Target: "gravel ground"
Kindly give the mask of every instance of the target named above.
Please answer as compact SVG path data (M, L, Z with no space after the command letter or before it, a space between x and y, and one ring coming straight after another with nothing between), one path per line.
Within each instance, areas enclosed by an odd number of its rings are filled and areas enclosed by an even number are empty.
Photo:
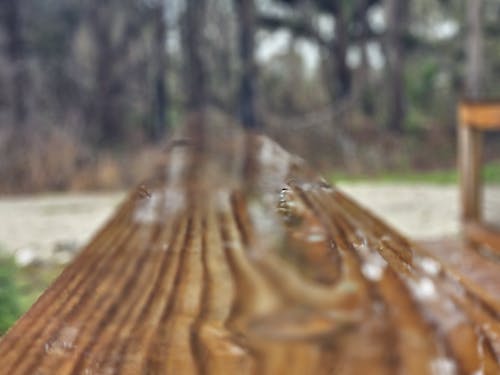
M14 255L20 264L30 263L35 258L41 260L51 259L63 263L69 260L74 252L89 240L95 232L111 214L124 195L123 193L102 193L98 194L69 194L33 196L9 198L0 198L0 249ZM394 227L413 238L420 239L429 239L457 234L459 229L458 191L454 186L385 184L340 184L339 187L351 195L359 202L383 218ZM486 215L489 220L500 224L500 187L489 187L485 193Z

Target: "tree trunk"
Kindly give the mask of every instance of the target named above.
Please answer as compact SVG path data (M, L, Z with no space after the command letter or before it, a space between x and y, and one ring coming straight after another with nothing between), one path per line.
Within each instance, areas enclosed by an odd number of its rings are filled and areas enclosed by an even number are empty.
M205 115L208 97L207 90L207 80L206 61L204 53L205 45L203 38L203 33L205 29L207 0L186 0L186 9L182 18L182 28L184 63L184 79L186 100L186 104L185 108L188 114L186 125L186 134L190 139L195 149L200 151L205 148L206 143L205 120Z
M154 49L153 62L154 70L154 92L153 115L153 121L150 136L153 141L157 141L163 137L169 125L169 97L168 84L166 79L166 75L168 67L168 61L166 45L167 35L167 28L165 16L166 6L165 1L161 1L155 12Z
M324 45L322 62L325 79L325 86L329 96L334 116L333 120L334 124L337 128L345 123L346 109L351 96L352 84L352 73L350 68L347 63L347 53L349 45L348 26L341 6L336 12L331 14L334 18L334 35L328 43Z
M95 73L95 84L92 97L90 100L89 117L94 128L89 132L92 142L103 145L113 145L124 139L124 122L126 110L124 103L124 93L127 80L120 72L121 64L127 53L129 44L134 37L134 30L131 24L127 24L119 40L113 40L114 10L112 4L98 0L94 0L88 9L87 20L91 27L96 52Z
M257 70L254 58L256 25L255 14L255 5L254 0L235 0L235 3L238 17L239 35L239 53L241 64L241 73L239 93L239 110L240 120L245 128L255 129L261 126L257 118L256 101L256 92Z
M12 78L8 96L12 107L12 122L17 126L23 126L26 121L28 111L26 100L27 72L25 60L25 45L22 36L22 24L20 8L22 4L22 0L4 0L2 5L3 11L3 21L6 37L6 52L12 71Z
M184 38L185 68L186 66L185 78L187 101L187 109L191 112L200 112L206 107L207 99L207 90L206 67L202 51L203 47L202 35L205 24L205 16L206 0L187 0L183 26Z
M95 121L96 130L94 134L96 138L95 142L105 144L111 144L117 140L121 135L121 123L119 113L120 109L117 103L120 90L120 84L115 82L113 68L116 62L111 39L111 22L103 13L109 13L107 8L97 5L95 11L102 14L94 14L93 27L97 53L96 72L96 89L94 95L93 117Z
M386 8L387 30L386 46L387 56L388 91L388 129L394 132L402 132L406 109L404 74L405 56L404 36L408 17L409 0L386 0L385 4Z
M369 48L369 42L368 38L364 38L359 42L360 60L360 64L354 75L353 90L354 94L353 94L355 101L359 101L363 112L367 116L373 116L375 113L375 107L373 101L373 93L370 87L370 64L368 52ZM366 36L370 31L370 27L368 21L369 2L366 0L361 3L360 14L361 12L360 21L361 33Z
M334 82L335 86L335 92L336 100L341 100L346 99L350 96L352 80L351 71L347 63L347 53L349 45L348 34L348 26L345 19L345 15L343 13L343 9L340 9L335 19L334 31L335 35L331 45L331 57L335 64L335 73L336 81Z
M98 51L97 73L96 74L97 84L94 101L95 105L94 109L97 128L97 142L105 145L109 145L115 143L123 138L122 117L123 108L120 104L121 96L123 89L123 83L114 77L113 68L113 64L116 60L114 54L108 46L108 41L104 37L99 44Z
M466 49L466 66L465 89L465 93L468 98L479 98L482 90L483 82L483 69L484 65L483 44L482 19L481 15L483 2L482 0L466 0L466 17L467 33L465 51Z

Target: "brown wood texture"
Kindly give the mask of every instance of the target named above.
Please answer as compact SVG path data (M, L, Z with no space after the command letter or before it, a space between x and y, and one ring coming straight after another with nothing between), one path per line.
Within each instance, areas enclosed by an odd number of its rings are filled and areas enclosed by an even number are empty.
M312 173L300 159L291 156L265 137L251 137L238 143L251 152L241 158L234 154L213 156L184 145L173 148L161 173L129 196L109 222L0 342L0 373L5 374L385 374L432 374L500 374L500 290L494 286L486 291L478 280L460 277L458 270L428 253L423 247L413 244L353 200ZM499 263L490 262L490 269L500 271ZM237 142L222 142L225 148Z
M500 101L486 101L482 102L463 102L459 104L458 112L459 122L464 126L476 128L480 130L500 130Z

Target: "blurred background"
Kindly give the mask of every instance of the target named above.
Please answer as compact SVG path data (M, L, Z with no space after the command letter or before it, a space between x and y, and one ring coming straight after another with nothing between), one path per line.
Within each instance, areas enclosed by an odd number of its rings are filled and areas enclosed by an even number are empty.
M26 309L113 210L126 191L151 174L162 157L165 143L192 112L205 108L217 122L263 131L288 149L304 157L322 173L411 237L426 238L457 233L458 229L456 154L456 106L459 98L500 98L500 3L496 0L91 0L1 0L0 9L0 335ZM486 214L498 220L500 204L500 137L491 132L486 139L484 177L489 184L486 197Z

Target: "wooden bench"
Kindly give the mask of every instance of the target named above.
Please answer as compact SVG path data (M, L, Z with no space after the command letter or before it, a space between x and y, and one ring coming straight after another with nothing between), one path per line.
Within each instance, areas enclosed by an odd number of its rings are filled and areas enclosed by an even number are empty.
M183 145L170 149L163 172L130 194L107 224L0 342L0 373L37 375L70 374L393 374L425 375L450 374L500 374L500 266L491 263L496 272L487 289L470 279L463 279L458 271L403 236L334 187L313 173L300 159L293 157L267 138L247 135L220 145L243 144L248 152L242 157L230 152L213 158L211 152Z
M467 240L480 245L485 245L500 255L500 232L483 221L481 210L482 198L482 182L481 177L483 136L485 132L500 131L500 101L464 101L459 104L458 111L458 124L459 144L458 142L460 180L463 232Z

